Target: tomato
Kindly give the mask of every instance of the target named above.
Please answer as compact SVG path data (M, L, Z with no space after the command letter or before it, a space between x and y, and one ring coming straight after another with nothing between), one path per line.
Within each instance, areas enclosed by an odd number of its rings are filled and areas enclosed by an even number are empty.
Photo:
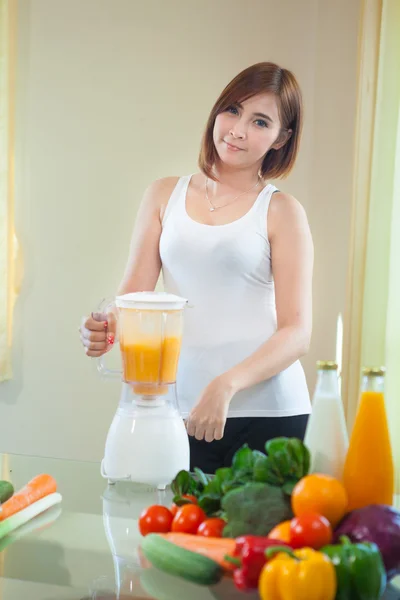
M331 526L328 520L323 516L316 513L307 513L301 516L293 518L290 525L290 544L293 548L310 547L317 550L326 545L331 544L333 535Z
M169 509L167 507L159 505L154 505L145 509L141 514L139 520L139 531L144 536L150 533L167 533L171 531L173 516Z
M185 533L196 534L201 523L206 520L206 515L202 509L197 505L191 504L187 504L181 507L180 507L172 522L172 532L181 532Z
M197 504L197 498L193 495L183 495L182 498L187 500L191 502L193 504ZM170 508L171 513L172 513L174 517L178 511L181 507L174 503L173 503Z
M267 537L271 539L277 540L288 543L290 542L290 532L291 520L286 521L282 522L275 526L270 532Z
M328 475L320 474L315 473L304 477L298 482L293 490L291 498L292 509L295 516L301 516L306 513L313 512L320 514L327 518L334 529L346 512L348 504L348 499L346 491L342 483L333 477Z
M226 521L222 519L218 518L210 518L202 522L198 528L197 534L206 537L222 537L223 530L226 525Z
M197 497L193 495L187 494L186 494L182 496L182 498L187 500L194 504L197 504L198 502Z

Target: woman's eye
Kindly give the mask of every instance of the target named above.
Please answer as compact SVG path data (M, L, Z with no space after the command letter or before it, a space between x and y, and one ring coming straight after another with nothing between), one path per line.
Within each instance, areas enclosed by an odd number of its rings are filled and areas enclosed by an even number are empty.
M268 126L267 122L262 119L258 119L254 122L258 125L256 126L263 127L268 127Z
M227 108L227 112L230 112L232 114L238 114L238 110L235 106L231 106Z

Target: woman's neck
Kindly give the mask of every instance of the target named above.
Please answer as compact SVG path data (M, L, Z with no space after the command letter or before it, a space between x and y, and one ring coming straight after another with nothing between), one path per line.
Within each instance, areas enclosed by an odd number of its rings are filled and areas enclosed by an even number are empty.
M225 165L216 165L213 169L213 173L216 177L218 181L209 180L208 186L215 190L233 189L240 191L244 191L248 189L253 185L255 186L259 179L258 167L242 169L232 168Z

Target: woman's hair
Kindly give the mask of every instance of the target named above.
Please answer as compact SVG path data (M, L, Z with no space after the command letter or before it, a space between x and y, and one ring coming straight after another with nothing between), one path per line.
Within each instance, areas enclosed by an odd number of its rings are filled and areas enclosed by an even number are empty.
M224 111L230 106L236 103L241 103L257 94L272 93L276 96L281 125L281 129L277 142L283 141L288 136L284 145L278 149L270 149L264 158L260 171L261 177L270 179L287 176L294 165L298 151L303 121L303 114L302 97L299 85L295 77L290 71L270 62L261 62L249 67L237 75L224 89L212 109L208 119L202 141L199 159L199 166L202 172L208 177L215 180L212 170L218 158L213 139L213 130L217 115ZM290 129L292 134L287 134Z

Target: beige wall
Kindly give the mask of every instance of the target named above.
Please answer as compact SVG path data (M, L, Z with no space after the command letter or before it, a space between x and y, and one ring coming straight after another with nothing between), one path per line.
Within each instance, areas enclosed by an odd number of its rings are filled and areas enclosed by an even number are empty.
M311 350L304 363L311 389L314 384L314 365L317 358L334 358L336 317L344 305L351 184L359 1L253 0L245 5L241 0L146 0L19 0L17 97L16 217L19 238L24 251L25 275L23 290L16 307L13 380L0 385L0 451L100 460L105 437L118 401L119 383L103 383L81 349L77 329L82 315L94 309L103 296L112 296L121 276L138 203L147 184L160 176L185 174L195 171L200 138L208 112L223 86L240 70L257 61L274 60L295 71L302 87L306 106L306 121L301 153L294 173L280 186L302 200L308 213L316 248L314 295L314 332Z

